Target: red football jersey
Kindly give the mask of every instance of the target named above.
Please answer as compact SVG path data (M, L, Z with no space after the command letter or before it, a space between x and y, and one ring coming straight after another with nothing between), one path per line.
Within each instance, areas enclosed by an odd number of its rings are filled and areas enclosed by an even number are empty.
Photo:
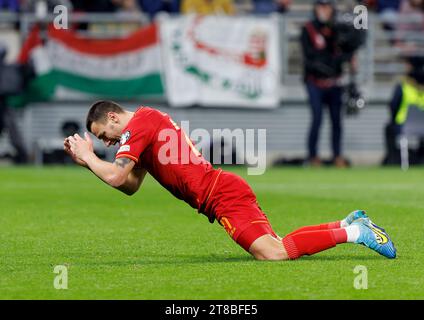
M119 149L115 158L126 157L136 162L136 166L145 168L156 180L176 197L185 201L200 212L204 213L208 197L221 170L215 170L212 166L195 148L190 140L184 132L167 114L148 107L140 107L123 130ZM209 217L212 223L214 217Z

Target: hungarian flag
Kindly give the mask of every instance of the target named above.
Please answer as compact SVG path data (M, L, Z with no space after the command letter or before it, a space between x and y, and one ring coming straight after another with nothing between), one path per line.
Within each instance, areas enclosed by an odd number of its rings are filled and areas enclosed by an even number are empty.
M71 30L56 29L52 26L48 28L46 41L41 40L39 27L35 27L24 44L19 57L19 62L26 65L31 59L36 76L30 83L24 95L15 97L14 104L22 104L35 101L62 100L75 100L100 97L104 98L127 99L150 96L161 96L164 92L161 77L162 72L160 50L160 45L157 26L153 24L142 28L125 38L110 40L89 39L81 37Z

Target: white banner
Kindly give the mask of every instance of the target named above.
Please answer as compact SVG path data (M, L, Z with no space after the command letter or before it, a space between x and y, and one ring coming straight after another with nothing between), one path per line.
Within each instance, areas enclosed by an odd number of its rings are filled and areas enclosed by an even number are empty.
M252 17L198 16L163 17L160 24L166 84L166 92L169 103L173 106L187 106L195 104L211 106L277 107L280 97L280 87L279 34L277 18L271 17Z

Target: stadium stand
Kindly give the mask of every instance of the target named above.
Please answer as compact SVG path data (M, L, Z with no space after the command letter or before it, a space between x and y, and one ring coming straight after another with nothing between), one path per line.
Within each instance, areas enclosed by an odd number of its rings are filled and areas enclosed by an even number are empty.
M301 58L299 40L300 26L310 17L310 1L293 1L285 14L279 16L282 72L280 107L272 110L231 108L216 109L212 108L170 108L164 96L138 101L123 101L124 106L132 109L139 104L151 105L171 114L177 121L189 119L192 129L199 127L211 130L213 123L218 123L221 128L267 128L267 148L270 162L279 157L296 158L305 156L305 142L309 117L304 89L301 83ZM358 81L367 100L367 106L358 116L346 118L344 146L346 156L355 164L380 164L384 150L384 126L389 116L387 106L393 87L405 71L399 47L393 45L397 35L395 30L386 30L384 23L384 19L376 13L370 12L367 40L359 55ZM89 101L59 101L29 104L24 110L18 110L19 123L27 148L34 157L37 145L44 145L39 142L48 137L55 139L61 138L61 126L64 121L71 119L79 122L82 126ZM30 13L18 15L13 12L0 11L0 38L10 46L8 61L13 61L19 50L19 42L25 38L31 24L39 18ZM157 12L145 10L145 12L131 13L120 12L98 13L82 13L71 16L71 22L117 25L130 22L136 22L140 25L146 25ZM87 29L79 31L87 37L113 37L129 30L108 27ZM0 156L13 152L6 133L0 139ZM320 147L325 156L329 151L327 139L322 139ZM322 136L329 134L328 122L324 119ZM235 7L249 8L247 2L235 1ZM424 35L419 32L414 39L419 43L424 43ZM345 1L340 5L341 10L350 6L352 1ZM398 16L398 21L407 20L411 23L411 18ZM143 10L147 2L139 1L139 7ZM96 8L87 9L80 7L81 10L94 12ZM105 157L112 157L114 152L109 150ZM78 9L78 1L73 1L74 8ZM49 16L44 18L46 22L53 17ZM44 119L48 112L50 119ZM254 6L250 3L253 11Z

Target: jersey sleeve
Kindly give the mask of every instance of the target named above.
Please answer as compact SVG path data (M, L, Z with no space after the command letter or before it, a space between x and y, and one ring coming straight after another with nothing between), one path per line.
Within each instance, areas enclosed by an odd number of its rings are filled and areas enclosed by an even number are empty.
M146 117L142 121L138 121L138 119L133 119L122 135L121 137L120 146L115 157L116 159L124 157L128 158L138 163L140 156L144 151L153 141L154 136L156 132L156 128L152 124Z

